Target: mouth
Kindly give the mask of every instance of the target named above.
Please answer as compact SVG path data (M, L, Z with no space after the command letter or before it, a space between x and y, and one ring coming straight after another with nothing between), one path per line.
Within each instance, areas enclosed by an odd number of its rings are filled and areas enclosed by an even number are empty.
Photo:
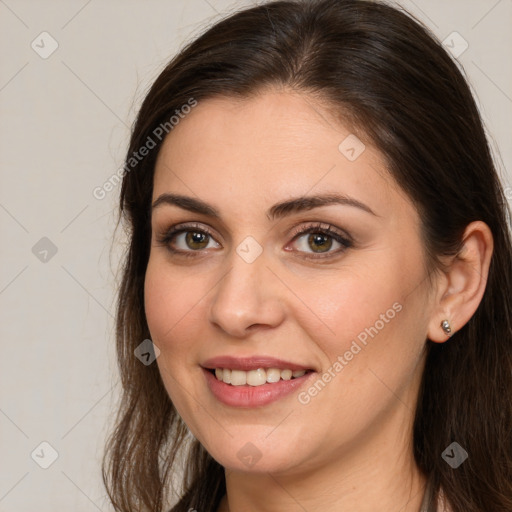
M205 361L201 366L209 389L213 396L224 405L240 408L248 408L264 406L288 396L311 380L318 371L314 368L280 359L263 356L257 356L242 358L237 358L230 356L222 356Z
M208 388L214 397L222 404L238 408L251 408L264 406L293 394L300 388L310 382L317 371L314 367L291 362L273 357L261 355L256 355L248 357L237 357L225 355L209 359L201 364Z
M225 383L231 386L251 386L255 387L270 384L277 383L280 381L288 381L296 379L314 371L310 369L304 370L292 370L288 368L283 369L275 368L258 368L253 370L247 371L229 368L216 368L214 369L207 369L211 374L215 376L217 380Z
M263 380L262 372L268 373L262 368L257 377L258 381L253 381L253 384L246 383L242 384L243 374L240 378L240 384L226 383L215 375L216 370L209 370L203 368L206 384L211 394L217 401L225 406L248 409L266 406L274 402L290 397L311 382L316 374L314 371L306 372L300 376L293 377L293 375L287 380L281 378L276 382L267 382L260 384L255 383ZM238 372L250 375L253 371L258 372L258 370L252 370L248 372L234 370L236 380ZM287 371L285 377L289 376ZM224 378L224 369L222 369ZM233 376L233 370L230 375Z

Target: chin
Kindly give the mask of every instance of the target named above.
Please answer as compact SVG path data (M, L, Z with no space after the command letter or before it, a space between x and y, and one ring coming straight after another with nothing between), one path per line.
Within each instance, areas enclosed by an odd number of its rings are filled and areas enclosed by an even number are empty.
M264 438L268 435L269 429L265 428L263 433L259 428L252 436L248 433L242 436L238 435L233 438L226 434L225 444L220 444L218 439L211 444L203 445L214 459L228 470L255 473L275 473L286 472L300 465L299 455L295 447L296 443L289 443L290 439L276 437L273 441ZM213 449L209 449L211 445Z

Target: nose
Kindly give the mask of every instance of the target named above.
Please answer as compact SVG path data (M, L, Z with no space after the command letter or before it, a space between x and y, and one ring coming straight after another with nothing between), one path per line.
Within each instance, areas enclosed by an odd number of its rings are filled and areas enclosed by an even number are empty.
M275 328L283 322L285 315L284 286L269 267L263 252L255 261L248 263L234 251L230 261L230 268L220 280L212 293L209 314L209 319L212 324L232 337L243 338L258 329Z

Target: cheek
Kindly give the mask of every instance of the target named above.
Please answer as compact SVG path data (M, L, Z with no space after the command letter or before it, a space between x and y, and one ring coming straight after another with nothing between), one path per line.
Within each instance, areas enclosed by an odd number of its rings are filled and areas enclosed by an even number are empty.
M176 304L173 300L175 287L176 283L169 279L165 275L161 270L161 265L156 264L150 259L145 276L144 289L144 302L145 312L149 328L154 342L161 341L165 332L170 329L176 320Z
M304 302L311 304L311 308L323 322L329 333L330 344L333 349L343 349L345 345L376 323L378 327L382 329L382 322L396 317L397 302L402 304L403 296L403 283L396 275L392 280L388 273L386 278L374 269L363 272L347 273L341 278L326 279L323 283L318 280L315 287L310 287L304 296ZM364 334L359 337L364 338Z
M419 287L416 292L410 295L411 283L417 283L421 273L417 269L388 265L387 273L371 271L360 272L344 279L335 285L326 281L323 296L318 293L319 288L308 288L308 296L304 300L310 300L314 310L321 312L322 321L330 328L321 334L310 325L309 335L325 355L323 373L315 383L297 398L311 417L321 417L336 436L341 432L349 439L370 424L391 405L397 402L394 393L401 395L409 386L418 364L426 328L423 316L424 301ZM339 423L339 414L345 415L350 410L351 423ZM326 415L326 404L330 404L331 412Z
M193 279L186 279L175 271L171 271L165 263L150 259L146 273L144 287L144 300L146 317L153 342L164 352L179 351L181 347L190 347L198 337L194 330L199 328L199 319L201 308L201 300L204 287L199 288L194 285Z
M150 259L146 273L144 287L144 300L146 317L152 340L161 352L156 361L166 390L179 414L194 432L199 431L194 421L201 416L196 400L190 400L191 395L198 396L198 390L193 388L200 385L201 381L197 364L198 347L201 343L201 333L205 331L201 326L200 317L204 318L204 311L201 307L201 298L205 295L204 287L195 286L192 279L184 279L177 271L170 271L168 264ZM187 382L187 390L184 392L183 382ZM191 378L194 372L198 372L195 379Z
M411 266L410 259L395 253L389 254L379 253L379 258L373 260L371 265L360 266L356 271L346 271L341 279L327 278L316 282L317 286L308 286L303 293L304 302L308 303L322 321L326 329L313 329L312 322L307 329L310 335L322 349L327 358L326 364L332 365L339 356L347 355L346 359L350 361L346 373L358 374L369 367L388 369L396 363L396 353L406 358L404 366L415 364L415 360L423 344L426 331L426 306L423 292L424 286L419 285L424 277L421 266ZM411 369L403 367L405 372Z

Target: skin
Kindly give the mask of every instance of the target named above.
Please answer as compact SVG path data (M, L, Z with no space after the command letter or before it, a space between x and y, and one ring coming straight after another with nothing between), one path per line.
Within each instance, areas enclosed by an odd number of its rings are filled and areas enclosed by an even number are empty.
M480 221L467 226L463 254L445 262L449 269L433 274L433 285L429 284L417 210L387 172L382 155L360 134L366 148L355 161L349 161L337 147L352 131L304 93L268 89L249 99L216 98L203 101L171 131L160 152L155 170L153 200L165 193L183 194L207 202L220 212L220 219L166 204L153 208L151 250L145 281L145 308L152 339L161 351L157 362L166 389L183 420L208 451L226 470L227 492L218 511L321 511L329 510L418 512L427 481L414 462L412 447L412 426L418 390L425 361L424 349L427 337L438 343L449 339L439 326L447 318L456 332L475 312L484 291L493 241L488 227ZM280 358L326 372L366 328L373 326L397 302L401 308L307 405L298 401L298 391L265 407L242 409L223 405L209 392L200 364L210 357L227 354L237 356L265 355ZM375 215L353 206L332 204L271 220L264 213L275 203L299 196L334 192L349 196L367 205ZM158 240L171 226L190 221L211 229L213 236L198 247L179 234L170 245L195 254L190 258L174 254ZM305 233L294 240L291 229L320 222L350 233L354 245L338 253L341 246L329 236L319 251ZM248 235L260 244L263 253L249 264L235 250ZM251 468L237 454L250 441L261 457ZM314 259L322 250L332 257Z

